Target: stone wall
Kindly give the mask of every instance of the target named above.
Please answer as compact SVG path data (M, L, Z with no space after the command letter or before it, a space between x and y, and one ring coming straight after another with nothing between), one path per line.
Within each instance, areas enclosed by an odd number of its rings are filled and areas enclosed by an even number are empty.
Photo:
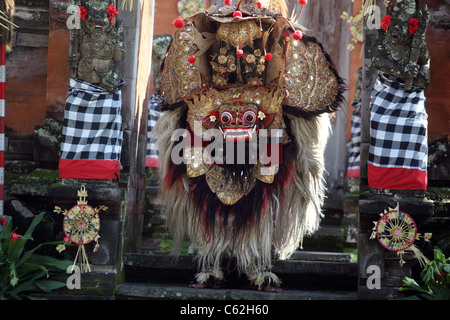
M6 123L7 133L10 138L17 137L32 136L36 125L41 125L45 121L46 106L48 41L49 27L49 0L34 0L30 1L16 0L16 5L14 17L14 22L20 27L14 31L12 44L14 49L7 54L6 63Z

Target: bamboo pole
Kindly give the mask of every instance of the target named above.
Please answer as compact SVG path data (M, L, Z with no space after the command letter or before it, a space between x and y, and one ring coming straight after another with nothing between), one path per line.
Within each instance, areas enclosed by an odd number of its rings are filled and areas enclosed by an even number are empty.
M6 72L6 43L0 42L0 215L4 215L4 178L5 170L4 172L5 162L5 94Z

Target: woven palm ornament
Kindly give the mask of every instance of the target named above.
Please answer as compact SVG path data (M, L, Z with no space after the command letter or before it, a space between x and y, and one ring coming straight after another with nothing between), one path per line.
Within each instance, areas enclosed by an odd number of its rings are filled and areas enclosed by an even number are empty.
M95 253L99 247L98 241L100 237L99 233L100 227L99 211L107 211L107 207L102 205L97 208L94 208L88 204L86 199L88 195L83 183L77 193L79 198L76 205L69 210L62 210L60 207L56 206L54 212L64 214L63 224L63 228L65 235L65 240L79 246L74 261L74 265L79 264L81 272L90 272L91 270L84 246L94 241L96 244L94 248ZM61 251L65 249L64 245L60 245L57 249Z
M374 221L374 225L370 239L377 239L380 244L386 249L397 253L400 258L399 263L402 267L405 262L402 257L406 251L412 251L422 266L426 264L428 260L414 243L414 242L422 237L427 242L431 237L431 233L425 233L423 237L418 232L416 223L411 216L407 213L399 210L399 206L397 202L397 206L384 211L378 221Z

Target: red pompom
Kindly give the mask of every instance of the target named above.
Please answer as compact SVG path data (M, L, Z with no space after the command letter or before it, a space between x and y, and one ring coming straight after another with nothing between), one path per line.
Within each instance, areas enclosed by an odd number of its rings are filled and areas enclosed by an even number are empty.
M391 20L391 15L387 15L382 19L380 24L382 29L386 31L389 26L390 26Z
M189 56L188 58L188 62L192 64L195 63L196 59L194 56Z
M262 6L261 2L257 1L256 3L258 7L259 8L263 7Z
M265 56L265 60L268 61L270 61L272 59L273 55L271 53L267 53Z
M243 50L239 49L238 51L237 49L236 56L238 57L242 57L244 53Z
M306 5L307 4L307 0L299 0L299 4L302 5Z
M230 6L232 4L232 0L224 0L224 4L228 6Z
M302 39L303 35L303 32L299 30L298 30L294 32L292 36L293 36L294 39L298 40Z
M240 11L236 11L233 13L233 17L235 18L238 17L242 17L242 13Z
M184 21L181 19L177 18L174 22L175 23L173 23L176 28L179 29L183 27L184 25Z

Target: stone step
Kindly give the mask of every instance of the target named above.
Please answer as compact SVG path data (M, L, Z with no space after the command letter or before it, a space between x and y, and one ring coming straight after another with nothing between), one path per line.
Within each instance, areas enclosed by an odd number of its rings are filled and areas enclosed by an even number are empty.
M350 290L357 287L357 264L348 262L325 261L327 254L315 254L321 261L313 260L275 260L271 262L273 266L272 271L279 276L284 285L294 288L298 286L316 288L314 287L341 289ZM172 256L165 254L156 254L128 253L124 259L125 273L126 282L179 282L188 283L192 281L197 271L197 266L193 255L181 255L176 262ZM248 283L243 275L230 274L227 279L231 283ZM310 254L309 259L313 258L314 254ZM333 256L333 254L328 254L328 256ZM334 255L335 259L339 255Z
M156 196L160 194L160 186L158 185L150 185L145 187L145 194L147 195L151 195Z
M350 262L350 255L343 253L319 252L308 252L296 251L290 260L275 260L272 262L273 266L278 272L289 273L306 273L334 275L339 275L355 273L357 272L356 264ZM153 268L162 269L185 270L196 270L196 265L193 255L180 255L177 260L169 254L127 253L123 263L130 268Z
M123 283L116 286L116 299L147 299L192 300L357 300L357 291L332 291L310 290L284 289L280 292L276 293L270 293L256 290L236 289L202 289L190 288L185 284L144 283Z
M327 225L321 225L319 228L312 236L318 236L325 237L323 236L330 237L344 237L344 230L341 226Z
M336 252L342 252L344 247L345 237L345 232L343 227L338 225L332 225L322 224L316 232L310 236L303 238L302 246L304 250L311 251Z
M327 252L305 251L295 251L290 259L292 260L315 261L339 262L351 262L351 254L347 253L333 252Z

